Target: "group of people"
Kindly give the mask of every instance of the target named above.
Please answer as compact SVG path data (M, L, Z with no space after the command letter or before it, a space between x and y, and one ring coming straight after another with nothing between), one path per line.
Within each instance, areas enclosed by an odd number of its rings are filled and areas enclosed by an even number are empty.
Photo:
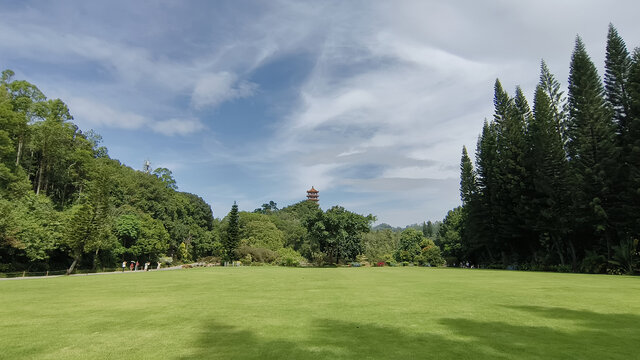
M130 263L129 267L131 271L138 271L140 264L138 261L130 261ZM144 265L144 271L148 271L151 264L150 262L146 262ZM127 261L123 261L122 264L122 271L124 272L126 268L127 264ZM159 261L157 264L157 268L155 269L159 269L161 268L161 264Z

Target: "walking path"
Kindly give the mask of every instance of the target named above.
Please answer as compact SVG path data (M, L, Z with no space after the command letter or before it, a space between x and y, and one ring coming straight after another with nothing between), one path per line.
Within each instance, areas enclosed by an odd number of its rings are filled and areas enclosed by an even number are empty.
M98 275L121 274L131 274L135 273L146 272L144 270L132 271L128 271L130 270L125 271L117 270L119 271L103 272L90 273L78 274L73 274L68 276L86 276ZM0 278L0 281L7 280L12 280L35 279L63 277L68 275L50 275L48 276L32 276L18 277L4 278ZM174 266L157 269L151 269L147 271L158 271L175 270L182 269L182 265L177 265L179 266ZM192 266L195 264L191 264Z

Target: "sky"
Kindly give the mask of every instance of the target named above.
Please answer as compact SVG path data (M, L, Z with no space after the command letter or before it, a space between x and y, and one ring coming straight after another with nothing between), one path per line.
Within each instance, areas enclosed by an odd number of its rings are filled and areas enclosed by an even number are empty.
M49 98L61 98L69 107L76 123L84 131L92 129L101 134L111 157L139 170L147 159L153 168L165 167L172 171L180 190L199 195L211 205L216 217L225 217L235 200L241 210L250 211L272 200L282 207L305 199L307 188L318 188L323 210L338 204L356 213L377 215L377 222L399 226L442 219L449 210L459 205L459 163L463 144L473 154L484 119L492 118L493 85L497 77L512 95L519 84L531 103L542 58L566 89L571 53L578 33L602 75L608 23L613 23L630 50L640 45L640 1L567 1L357 1L223 1L0 1L0 67L38 86Z

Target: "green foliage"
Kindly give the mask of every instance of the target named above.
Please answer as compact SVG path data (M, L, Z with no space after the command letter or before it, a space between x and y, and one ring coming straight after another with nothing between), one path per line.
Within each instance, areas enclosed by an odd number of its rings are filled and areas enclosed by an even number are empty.
M239 260L236 256L236 249L238 248L240 240L239 216L238 211L238 206L235 202L228 216L228 221L226 227L226 231L225 236L223 239L223 245L224 251L223 255L225 259L230 261Z
M312 243L312 248L317 249L325 254L331 263L336 263L353 261L358 254L362 253L362 241L361 234L369 231L371 222L376 221L373 215L364 216L350 212L339 206L335 206L324 213L317 209L315 215L306 219L306 223L309 236Z
M236 250L236 257L240 259L250 258L253 262L270 264L275 262L279 258L279 253L265 248L260 248L242 245Z
M396 250L398 246L400 235L391 231L390 229L384 229L386 230L373 231L362 235L364 249L363 254L373 263L386 262Z
M609 260L610 263L618 266L627 274L632 274L637 271L640 264L640 248L638 247L639 241L637 238L632 240L628 239L623 241L618 245L613 247L614 252L613 255L612 260Z
M185 263L191 261L191 258L186 246L187 245L183 242L182 242L179 247L178 250L178 259Z
M440 266L444 265L445 261L443 257L440 249L431 239L426 239L420 244L422 248L420 254L418 258L418 262L422 265L435 266Z
M278 258L278 263L283 266L298 266L306 260L298 252L291 248L281 248L277 250Z
M177 189L177 185L175 180L173 177L172 173L169 169L165 168L158 168L153 171L153 174L157 176L165 185L168 188L175 190Z
M398 246L394 255L395 260L401 262L403 261L410 262L418 261L417 257L421 255L421 244L425 239L421 232L414 229L405 229L400 235Z

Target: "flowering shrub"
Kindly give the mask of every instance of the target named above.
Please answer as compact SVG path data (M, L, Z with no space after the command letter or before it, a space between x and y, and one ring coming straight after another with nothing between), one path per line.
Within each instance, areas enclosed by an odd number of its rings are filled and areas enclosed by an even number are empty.
M385 266L385 262L381 261L377 263L376 266L381 267Z

